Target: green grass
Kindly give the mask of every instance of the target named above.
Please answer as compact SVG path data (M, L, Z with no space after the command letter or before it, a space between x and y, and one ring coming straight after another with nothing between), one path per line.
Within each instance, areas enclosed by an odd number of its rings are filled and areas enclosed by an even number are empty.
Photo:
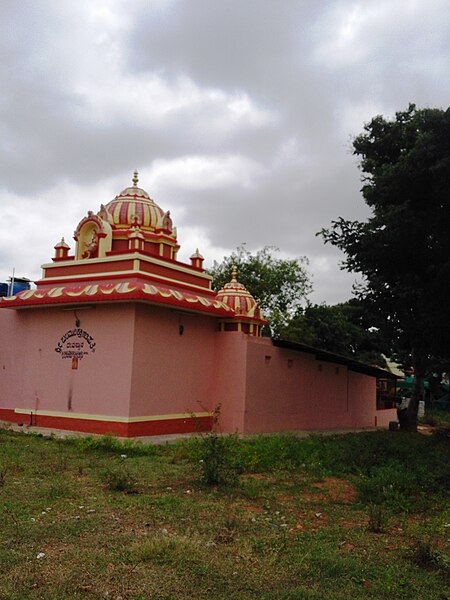
M231 435L212 442L209 435L160 447L107 438L73 438L64 441L0 430L0 598L16 599L107 598L140 599L222 598L241 599L361 599L382 598L449 599L450 535L449 483L450 439L441 433L432 436L383 432L299 439L291 435L262 436L240 439ZM218 484L207 484L209 467Z

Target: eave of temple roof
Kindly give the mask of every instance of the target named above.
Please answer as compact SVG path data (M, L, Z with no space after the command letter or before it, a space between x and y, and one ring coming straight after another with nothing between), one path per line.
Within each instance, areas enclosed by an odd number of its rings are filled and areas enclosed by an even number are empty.
M147 281L135 278L128 281L113 281L94 283L78 283L44 286L22 292L15 296L0 299L0 308L7 308L22 309L62 305L137 302L166 305L195 312L208 313L216 317L232 316L233 312L228 306L216 299L215 294L202 293L198 291L193 291L176 286Z

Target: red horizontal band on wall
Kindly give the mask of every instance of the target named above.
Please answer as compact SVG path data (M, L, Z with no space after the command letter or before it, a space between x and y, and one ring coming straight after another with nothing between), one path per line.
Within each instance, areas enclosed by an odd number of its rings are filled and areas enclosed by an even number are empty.
M171 419L135 422L126 423L120 422L71 418L45 415L33 414L32 422L33 426L60 430L127 437L166 435L181 433L193 433L210 431L212 424L211 416L180 419ZM15 413L13 409L0 409L0 420L26 426L31 425L31 415Z

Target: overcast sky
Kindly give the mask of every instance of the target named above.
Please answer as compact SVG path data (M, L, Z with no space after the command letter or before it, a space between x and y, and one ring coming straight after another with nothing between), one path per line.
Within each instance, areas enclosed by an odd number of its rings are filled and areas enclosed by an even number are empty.
M134 168L140 171L140 184L164 210L170 210L181 246L179 258L186 261L197 246L211 265L244 241L251 250L274 244L285 257L308 256L313 282L311 301L333 303L348 300L355 277L339 270L340 253L314 235L337 217L364 218L368 213L360 193L360 175L350 141L376 113L390 117L413 101L420 107L448 107L450 95L450 6L448 0L110 0L0 0L0 281L5 281L15 266L16 275L39 279L41 266L54 255L53 245L64 236L73 249L73 230L88 210L96 211L130 183Z

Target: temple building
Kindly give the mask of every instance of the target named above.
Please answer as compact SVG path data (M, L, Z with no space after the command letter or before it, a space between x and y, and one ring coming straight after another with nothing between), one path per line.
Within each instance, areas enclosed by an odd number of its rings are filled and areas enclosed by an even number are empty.
M272 340L260 335L266 319L234 269L231 280L218 293L211 288L211 276L203 270L203 256L196 249L187 265L176 259L180 247L170 213L162 209L138 184L137 172L131 184L96 213L90 211L76 226L74 254L64 239L55 245L53 261L43 265L42 277L34 287L0 299L0 420L28 425L131 437L210 430L214 411L220 406L220 429L225 432L256 433L299 430L350 429L386 425L395 418L395 410L376 407L376 381L385 371L301 344Z

